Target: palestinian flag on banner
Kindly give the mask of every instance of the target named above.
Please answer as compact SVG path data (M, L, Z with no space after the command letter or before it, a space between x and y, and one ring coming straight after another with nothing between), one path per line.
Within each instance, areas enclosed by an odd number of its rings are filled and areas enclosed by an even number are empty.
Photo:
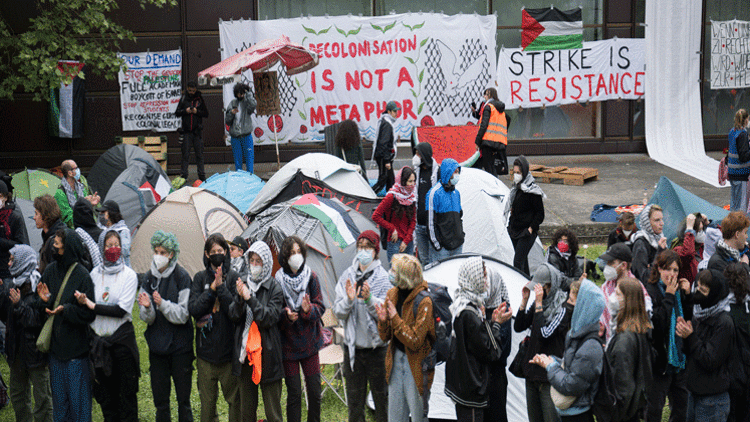
M72 75L72 83L67 85L63 84L58 88L51 89L50 98L49 132L51 136L65 138L79 138L83 136L83 115L85 95L84 79L77 75L84 69L84 63L73 61L59 61L57 68L63 74Z
M354 222L348 214L344 207L332 200L325 198L319 197L313 194L305 194L292 204L292 207L320 221L326 230L331 236L335 243L342 249L355 242L360 233Z
M543 9L523 9L522 14L522 50L553 50L582 48L583 36L582 11L580 7L565 12L555 8L545 8Z

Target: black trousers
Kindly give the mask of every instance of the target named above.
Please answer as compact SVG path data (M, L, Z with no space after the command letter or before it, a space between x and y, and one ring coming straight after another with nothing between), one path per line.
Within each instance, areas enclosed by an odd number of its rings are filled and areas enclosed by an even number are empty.
M171 386L174 381L178 412L178 422L193 422L193 417L190 400L191 388L193 383L192 378L194 356L191 350L184 353L169 355L159 355L149 352L152 395L156 411L155 422L171 422L170 406Z
M95 381L92 386L92 394L101 407L105 422L138 422L138 402L137 397L140 369L132 352L125 346L116 343L110 350L112 357L112 372L108 377L100 367L95 370Z
M508 382L505 365L498 362L491 362L489 367L490 371L490 376L488 388L488 407L484 409L484 421L491 422L508 422L506 405L507 403L507 388Z
M206 180L203 155L203 142L200 130L195 132L185 132L182 136L181 151L182 155L181 166L181 175L184 179L188 178L189 173L188 169L190 156L190 148L192 147L195 153L198 177L202 182Z
M348 347L344 345L344 357L343 370L346 381L346 385L348 404L348 422L364 422L368 381L372 392L375 408L375 422L387 422L388 414L387 385L385 379L385 359L387 348L386 346L373 349L355 349L355 357L354 370L352 371L350 364Z
M561 416L561 422L594 422L593 412L589 410L581 414L572 416Z
M688 392L686 385L686 371L683 370L676 374L671 374L654 376L651 386L647 390L647 409L646 422L661 421L663 408L667 397L669 398L669 404L671 413L669 422L683 422L687 420Z
M393 167L393 161L384 159L376 159L376 163L378 164L379 173L377 183L373 186L373 190L376 194L385 187L386 193L392 187L395 182L395 179ZM385 168L387 164L390 165L390 169Z
M461 405L457 403L455 405L457 420L457 422L483 422L484 418L485 409L473 407L469 407Z
M525 233L520 237L516 237L511 234L511 238L515 253L514 257L513 266L517 269L528 275L532 275L530 273L528 261L528 255L532 247L537 236L535 233L527 234L529 233Z

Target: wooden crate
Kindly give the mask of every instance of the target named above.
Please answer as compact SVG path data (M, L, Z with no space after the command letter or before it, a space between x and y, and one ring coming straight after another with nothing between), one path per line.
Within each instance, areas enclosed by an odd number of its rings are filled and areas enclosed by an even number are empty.
M573 168L561 166L555 167L548 167L541 165L530 165L530 172L539 182L550 183L554 180L558 179L562 180L565 185L583 186L585 182L589 181L598 180L598 169L592 168L581 168L573 167Z
M139 136L137 137L116 137L116 143L121 144L119 143L134 145L143 149L151 155L161 166L166 173L167 167L167 136L154 136L150 137L146 136Z

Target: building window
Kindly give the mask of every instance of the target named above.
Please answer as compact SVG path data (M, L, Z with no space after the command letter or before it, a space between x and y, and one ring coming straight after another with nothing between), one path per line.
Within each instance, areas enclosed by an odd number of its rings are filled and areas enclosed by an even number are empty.
M356 15L370 16L372 12L371 0L275 0L258 0L258 16L260 20L271 19L293 18L310 15L315 16L323 16L327 14L331 16L335 16L351 14Z

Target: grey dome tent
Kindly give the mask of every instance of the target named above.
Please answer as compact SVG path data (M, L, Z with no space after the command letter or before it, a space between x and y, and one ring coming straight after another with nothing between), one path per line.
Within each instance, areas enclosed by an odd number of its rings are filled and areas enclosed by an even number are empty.
M160 174L167 180L169 180L167 175L154 158L146 151L136 146L127 144L120 144L109 149L99 157L92 167L87 178L92 193L97 191L101 198L107 197L109 189L121 173L137 162L143 162L157 169Z
M113 200L119 205L123 218L131 231L138 223L159 201L170 193L171 187L169 180L155 160L151 162L138 158L134 158L126 169L121 172L114 181L103 200Z

